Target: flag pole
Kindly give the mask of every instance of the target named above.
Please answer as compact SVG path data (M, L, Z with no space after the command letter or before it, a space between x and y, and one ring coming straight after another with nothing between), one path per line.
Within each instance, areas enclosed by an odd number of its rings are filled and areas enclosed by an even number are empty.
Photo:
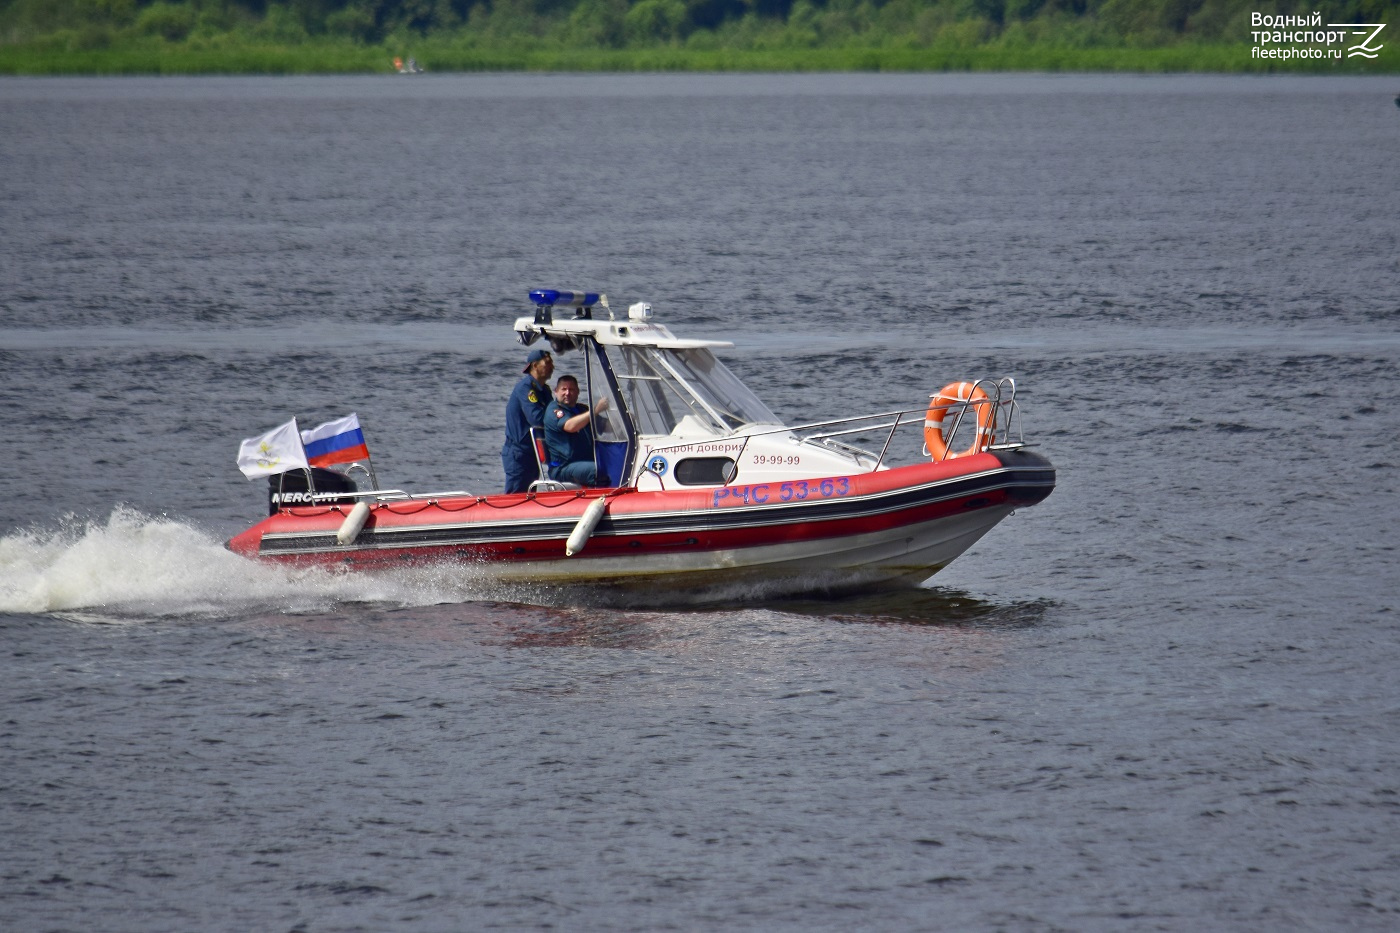
M368 464L368 470L374 490L378 492L380 488L376 473L373 466L372 455L368 453L369 447L366 439L366 449L367 453L366 460Z
M311 497L311 502L314 503L316 493L313 472L309 464L303 468L306 477L307 489ZM306 462L305 445L302 441L300 427L296 417L293 417L294 433L302 453L303 462Z
M365 439L366 459L368 465L367 469L375 492L378 492L380 488L376 473L373 466L372 456L369 452L369 447L367 439ZM363 436L363 425L359 425L362 434ZM356 417L358 422L357 412Z
M285 478L290 471L283 471L277 475L277 499L278 503L284 502L285 490ZM299 424L295 416L291 420L294 435L301 450L303 462L305 462L305 447L301 440ZM306 478L307 490L314 498L315 492L314 482L311 470L309 466L301 467Z

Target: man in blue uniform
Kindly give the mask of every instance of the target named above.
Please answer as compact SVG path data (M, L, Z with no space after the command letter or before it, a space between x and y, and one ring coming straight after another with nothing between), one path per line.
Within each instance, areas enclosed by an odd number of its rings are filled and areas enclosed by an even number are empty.
M506 405L505 442L502 449L502 458L506 481L505 493L525 492L533 481L540 478L529 430L530 426L541 426L550 397L548 381L553 371L553 362L549 351L537 348L528 355L522 377L515 386Z
M598 481L591 424L592 412L586 405L578 404L579 384L573 375L562 375L556 384L553 403L548 407L544 423L546 447L549 457L549 478L574 483L587 487L598 486ZM599 402L597 410L601 412L607 406L606 399Z

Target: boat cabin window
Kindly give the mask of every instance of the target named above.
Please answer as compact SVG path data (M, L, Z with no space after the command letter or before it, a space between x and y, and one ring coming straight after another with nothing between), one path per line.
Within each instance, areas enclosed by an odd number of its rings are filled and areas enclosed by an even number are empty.
M596 441L604 442L627 443L629 439L625 424L619 413L619 403L605 375L605 371L597 357L600 348L590 340L584 351L584 368L581 396L595 413L589 424Z
M735 476L736 464L733 459L726 457L691 457L679 461L675 466L673 474L677 482L683 485L725 485Z
M726 435L747 424L777 424L779 419L707 348L676 349L641 346L621 346L613 356L615 374L626 397L638 431L643 434Z

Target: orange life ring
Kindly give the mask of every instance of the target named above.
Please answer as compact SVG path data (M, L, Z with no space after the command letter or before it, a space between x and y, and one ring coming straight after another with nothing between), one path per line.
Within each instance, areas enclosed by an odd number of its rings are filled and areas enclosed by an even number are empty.
M926 414L924 432L926 450L936 462L970 455L984 451L991 445L995 430L995 411L986 392L974 383L963 381L948 384L932 397ZM976 428L973 443L968 449L958 452L950 452L943 434L944 421L951 408L968 406L976 410ZM956 414L952 423L958 423Z

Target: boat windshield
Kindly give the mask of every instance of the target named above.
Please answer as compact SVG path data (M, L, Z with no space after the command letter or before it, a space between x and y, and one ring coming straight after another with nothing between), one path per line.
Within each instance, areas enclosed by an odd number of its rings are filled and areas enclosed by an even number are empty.
M776 416L707 348L675 349L631 345L613 348L614 370L640 434L726 435L747 424L781 424Z

